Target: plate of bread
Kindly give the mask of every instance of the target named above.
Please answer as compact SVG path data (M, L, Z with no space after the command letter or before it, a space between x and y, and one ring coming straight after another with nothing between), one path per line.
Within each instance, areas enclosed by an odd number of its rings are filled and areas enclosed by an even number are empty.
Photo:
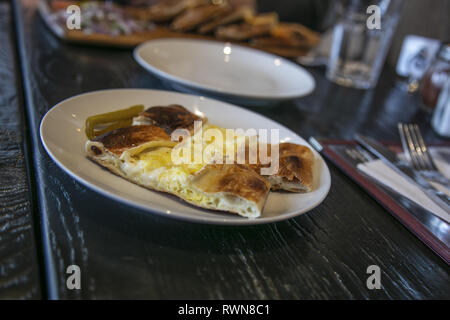
M198 96L158 90L136 89L112 89L83 94L64 100L49 110L42 120L40 128L41 141L51 158L68 174L92 190L112 199L133 206L151 213L192 222L229 225L248 225L274 222L292 218L313 209L323 201L328 193L331 183L328 167L320 155L302 138L287 128L258 114L230 104Z
M293 58L305 55L311 48L317 45L320 39L320 34L298 23L280 21L277 12L257 12L255 1L249 0L161 0L143 1L138 5L132 5L133 1L84 1L62 0L41 0L38 6L39 11L48 28L59 38L65 41L75 43L102 46L125 47L130 48L149 40L165 38L189 38L224 41L237 43L270 52L284 57ZM83 17L80 27L68 27L68 21L73 13L72 9L74 5L79 7Z

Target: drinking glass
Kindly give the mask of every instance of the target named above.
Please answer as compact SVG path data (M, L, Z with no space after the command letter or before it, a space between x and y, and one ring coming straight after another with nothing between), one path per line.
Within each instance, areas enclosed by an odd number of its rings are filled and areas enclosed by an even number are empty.
M446 82L440 93L436 108L433 115L431 123L434 130L441 136L448 138L450 138L450 76L446 81Z
M341 85L363 89L373 88L377 82L391 43L392 37L398 22L403 2L402 0L354 0L349 2L345 13L334 27L333 37L327 71L327 78L332 81Z

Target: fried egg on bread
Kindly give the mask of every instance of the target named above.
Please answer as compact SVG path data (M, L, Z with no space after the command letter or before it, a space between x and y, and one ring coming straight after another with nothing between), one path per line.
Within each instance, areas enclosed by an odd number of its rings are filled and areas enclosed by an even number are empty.
M182 164L174 164L172 160L172 151L180 142L171 140L170 134L177 129L184 128L193 133L194 121L202 121L205 132L207 128L215 128L224 132L225 129L211 125L203 118L196 115L179 105L151 107L134 118L132 126L111 131L86 142L86 153L89 158L118 175L134 183L150 189L173 194L194 205L209 209L232 212L248 218L255 218L261 215L269 191L282 189L294 192L311 191L313 154L307 147L286 143L279 144L279 171L274 176L261 176L258 171L264 166L259 163L251 165L247 164L217 164L205 159L202 163ZM205 140L202 147L205 147L209 142Z
M150 125L139 125L126 128L118 129L86 142L86 153L89 158L118 175L134 183L150 189L173 194L194 205L209 209L232 212L248 218L255 218L260 216L271 185L263 178L249 168L233 164L228 165L200 164L174 165L171 160L171 150L177 143L171 141L168 135L162 128Z

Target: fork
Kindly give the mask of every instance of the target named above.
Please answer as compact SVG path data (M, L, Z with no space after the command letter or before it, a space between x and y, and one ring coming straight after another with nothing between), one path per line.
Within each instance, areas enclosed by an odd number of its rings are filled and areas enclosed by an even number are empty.
M425 193L429 196L442 208L446 211L450 213L450 197L445 193L433 184L434 181L448 189L450 188L450 181L439 172L435 165L432 157L423 139L419 128L417 124L405 124L399 123L398 126L399 131L404 152L412 167L416 177L415 182L420 185Z
M433 182L437 182L447 188L450 188L450 180L445 177L437 168L427 146L424 141L419 126L416 124L405 124L399 123L398 126L402 144L404 152L412 167L415 171L419 173L428 180Z

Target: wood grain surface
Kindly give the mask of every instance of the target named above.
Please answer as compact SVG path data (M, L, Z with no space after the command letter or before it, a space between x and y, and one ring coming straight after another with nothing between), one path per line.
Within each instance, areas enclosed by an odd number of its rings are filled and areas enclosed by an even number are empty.
M248 227L209 226L178 221L149 214L110 200L84 187L58 168L45 152L39 139L39 123L46 111L59 101L77 94L99 89L128 87L139 88L170 89L166 85L146 72L134 62L130 50L112 50L63 44L47 30L36 11L36 0L14 0L27 104L33 147L47 275L48 294L50 298L73 299L87 298L214 299L423 299L450 298L450 279L448 266L340 171L331 166L332 185L329 195L321 205L307 214L280 223ZM395 86L392 69L385 70L377 88L366 92L339 87L326 81L323 70L311 69L318 85L316 91L310 96L269 108L250 108L280 122L306 138L311 135L335 138L351 138L356 131L385 140L397 139L395 128L398 121L415 121L422 124L428 140L439 140L429 128L429 115L419 110L416 97L408 95ZM81 269L81 290L68 290L66 286L66 267L76 263ZM366 268L371 265L379 265L381 273L381 290L368 290Z
M11 8L9 2L0 2L0 138L0 299L35 299L41 297L39 275L33 228L32 212L30 204L29 192L26 167L23 149L23 134L19 96L18 80L16 76L20 75L17 65L14 47L13 28L11 17Z

